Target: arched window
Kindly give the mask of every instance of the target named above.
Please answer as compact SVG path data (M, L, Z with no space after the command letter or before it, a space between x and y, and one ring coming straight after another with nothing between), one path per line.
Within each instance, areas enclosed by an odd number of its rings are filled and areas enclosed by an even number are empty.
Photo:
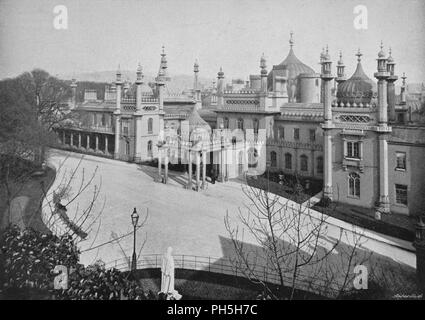
M257 158L258 156L258 152L256 148L251 147L248 151L248 167L251 168L256 168L257 166L257 162L258 162Z
M323 174L323 157L319 156L318 158L317 156L317 173L319 174Z
M253 124L254 134L258 134L259 127L259 123L258 119L254 119L253 122Z
M236 146L237 141L237 137L235 136L233 136L232 139L232 145L234 149Z
M288 169L292 169L292 155L290 153L286 153L285 156L285 168Z
M355 197L360 197L360 176L356 173L353 172L349 174L348 179L348 183L349 195Z
M152 152L152 142L153 141L149 140L147 146L147 153L149 157L152 157L153 153Z
M237 128L241 130L245 129L244 128L244 120L241 118L240 117L237 121Z
M300 167L301 171L308 171L308 157L305 155L301 155L300 160Z
M229 127L229 120L226 116L223 120L223 125L224 129L228 129Z
M153 120L154 119L150 118L148 120L148 132L150 135L153 131Z
M271 167L277 167L277 155L275 151L271 151L270 155Z

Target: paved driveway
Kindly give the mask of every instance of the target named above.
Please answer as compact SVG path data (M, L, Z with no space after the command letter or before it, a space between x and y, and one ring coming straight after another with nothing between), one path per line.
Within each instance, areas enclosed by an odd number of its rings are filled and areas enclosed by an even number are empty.
M144 228L137 233L137 244L139 248L146 238L142 254L163 253L168 246L172 246L175 254L186 254L202 256L224 257L231 252L231 243L224 225L224 217L227 211L236 224L236 215L245 200L240 184L233 181L223 184L208 185L208 189L201 192L186 190L183 186L185 176L175 175L167 185L152 181L156 173L156 168L140 166L135 164L57 150L51 150L50 162L57 167L66 158L52 188L57 187L63 177L69 176L72 170L77 167L79 160L83 159L71 184L74 192L80 184L83 171L86 179L97 170L96 176L93 183L78 199L68 206L68 213L71 218L88 205L93 194L95 184L100 187L100 196L93 211L95 215L104 208L99 220L93 224L88 239L80 243L83 251L81 258L82 263L89 264L100 258L106 262L125 257L122 251L131 254L133 242L132 236L124 237L119 244L115 243L103 244L111 240L111 233L123 235L132 231L130 216L135 206L140 214L148 212L149 217ZM356 228L365 235L363 247L397 262L414 267L416 262L411 243ZM321 241L322 246L328 247L332 246L332 238L337 238L341 227L350 232L354 226L330 217L327 221L327 235ZM246 242L255 243L252 238L244 237ZM349 236L342 240L349 243Z

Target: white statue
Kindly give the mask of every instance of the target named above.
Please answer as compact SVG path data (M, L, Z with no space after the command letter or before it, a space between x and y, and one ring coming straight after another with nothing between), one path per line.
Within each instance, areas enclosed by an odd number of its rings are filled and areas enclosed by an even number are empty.
M175 275L174 268L175 270L174 264L174 260L172 254L172 248L168 247L166 254L164 254L162 262L161 273L162 273L161 280L161 289L160 293L166 294L168 300L173 299L180 300L182 296L174 288L174 281Z

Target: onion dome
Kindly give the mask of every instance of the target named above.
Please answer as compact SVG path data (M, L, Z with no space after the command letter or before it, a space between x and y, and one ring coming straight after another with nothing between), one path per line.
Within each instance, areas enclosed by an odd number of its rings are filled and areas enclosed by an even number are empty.
M294 42L293 37L293 33L291 33L291 37L289 41L290 45L290 50L286 58L278 65L273 66L272 72L274 70L284 70L284 69L288 70L288 77L292 79L296 78L298 75L303 73L310 74L314 74L315 72L313 69L302 62L295 56L293 49Z
M375 82L368 77L365 73L362 66L361 61L361 56L360 49L356 55L358 62L357 67L353 75L347 80L339 84L337 94L338 102L347 105L347 103L352 106L354 103L358 104L362 103L363 105L370 104L372 100L376 95L376 86Z
M389 49L389 55L387 59L387 63L392 63L394 62L394 58L392 56L392 52L390 47Z

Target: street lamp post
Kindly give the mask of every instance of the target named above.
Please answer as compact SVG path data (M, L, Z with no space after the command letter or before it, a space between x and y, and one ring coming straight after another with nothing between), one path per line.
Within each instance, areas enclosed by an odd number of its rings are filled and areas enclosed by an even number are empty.
M137 269L137 265L136 246L136 230L139 218L139 216L136 210L136 208L134 208L132 215L131 213L131 217L133 228L133 234L134 232L133 241L134 239L133 246L133 250L131 267L131 271L135 271Z

